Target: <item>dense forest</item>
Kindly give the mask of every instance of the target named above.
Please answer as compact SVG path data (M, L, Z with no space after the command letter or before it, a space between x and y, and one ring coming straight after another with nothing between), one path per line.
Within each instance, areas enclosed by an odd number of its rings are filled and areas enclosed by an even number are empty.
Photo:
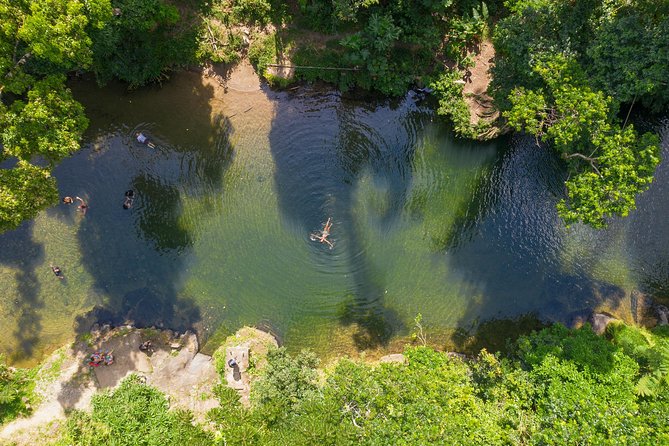
M342 68L338 70L296 69L295 79L329 81L344 90L355 88L373 90L386 95L401 95L413 86L431 86L438 103L437 112L450 118L458 135L471 138L497 134L487 132L489 126L522 130L536 137L538 143L549 143L566 163L568 175L559 211L567 223L579 221L601 228L611 216L625 216L635 208L635 197L649 186L659 159L658 135L638 132L631 123L630 115L665 111L669 100L669 0L607 1L514 0L489 2L466 0L422 0L417 2L368 0L223 0L205 1L125 0L1 0L2 31L0 35L0 133L2 140L0 179L0 230L11 229L57 202L57 189L51 170L60 160L77 150L88 121L84 111L66 86L67 78L91 72L101 85L115 78L134 88L164 79L170 71L211 61L232 63L247 55L261 74L278 87L288 82L271 74L267 65L287 57L297 66ZM482 41L493 41L496 53L489 92L502 116L497 122L482 121L473 126L462 93L462 83ZM312 40L315 34L322 36L318 45Z
M194 423L188 411L172 410L166 396L133 375L112 391L94 396L92 413L73 411L54 437L45 439L44 444L67 445L115 444L120 445L213 445L336 445L441 444L464 445L560 445L587 444L607 445L656 445L669 443L669 332L666 326L649 331L618 324L609 326L606 337L595 335L588 325L575 331L556 325L509 341L504 353L491 354L484 349L474 356L451 355L423 346L419 343L404 350L405 362L376 364L343 360L319 373L317 357L306 351L292 356L282 348L269 351L267 365L255 371L256 379L252 388L250 408L240 404L237 392L220 384L216 391L221 406L209 411L206 425ZM0 370L0 408L5 420L25 411L24 401L30 401L32 379L26 371L11 371L3 366ZM225 354L216 359L224 382Z

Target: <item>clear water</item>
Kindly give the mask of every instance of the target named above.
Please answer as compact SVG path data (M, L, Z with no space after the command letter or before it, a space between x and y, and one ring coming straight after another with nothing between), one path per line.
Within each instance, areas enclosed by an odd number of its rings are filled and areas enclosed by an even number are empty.
M522 137L504 138L485 145L459 141L411 94L399 101L356 102L331 91L306 88L284 93L230 86L226 92L192 73L181 73L162 88L128 92L115 85L101 90L85 81L72 85L77 97L84 103L92 122L82 151L56 168L61 194L84 197L91 207L84 217L73 206L57 205L15 231L0 236L0 324L4 331L0 348L15 364L26 365L89 327L95 319L183 329L194 327L209 344L244 324L267 326L291 349L310 347L322 355L382 348L410 333L418 312L431 333L473 325L488 318L510 317L530 312L547 319L565 321L592 308L603 308L632 320L630 292L635 289L663 294L669 282L669 226L666 222L668 170L663 162L652 189L640 200L640 209L627 219L613 222L608 230L597 232L577 225L567 230L557 217L554 206L561 194L562 167L549 151ZM330 216L334 250L308 238ZM154 150L134 142L134 132L142 130L158 144ZM123 210L124 192L131 188L137 195L132 209ZM59 281L48 268L50 263L61 266L67 279Z

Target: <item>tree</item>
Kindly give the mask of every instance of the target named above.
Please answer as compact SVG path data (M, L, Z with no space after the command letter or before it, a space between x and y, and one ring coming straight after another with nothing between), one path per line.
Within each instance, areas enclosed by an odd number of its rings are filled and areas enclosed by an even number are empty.
M35 217L39 211L56 202L58 198L58 193L55 180L51 175L50 169L35 166L25 161L19 161L15 167L0 169L0 232L15 229L23 221Z
M613 99L602 92L593 90L586 81L586 77L579 65L574 59L561 54L545 55L535 64L534 71L543 82L543 87L531 90L520 87L514 88L509 97L511 108L503 113L510 126L518 130L524 130L539 139L551 142L568 165L569 177L566 183L567 197L558 203L558 212L568 224L579 220L596 228L605 226L607 218L615 215L626 216L634 209L636 196L648 188L659 160L659 137L648 132L639 138L632 125L622 129L616 120Z
M65 87L65 74L68 70L88 67L92 59L88 30L101 26L107 16L111 16L109 0L37 0L32 2L0 0L0 148L0 162L9 163L0 170L0 232L18 227L23 220L32 218L42 209L56 202L58 195L55 181L50 170L61 160L79 149L79 141L88 124L83 108L72 96L70 90Z
M92 31L93 45L93 70L102 85L112 79L117 78L130 84L131 88L137 87L160 78L166 69L188 62L197 49L197 30L187 27L179 28L180 13L176 7L161 0L117 0L114 4L117 8L117 14L101 28Z
M47 61L66 70L89 66L92 60L91 39L86 31L91 20L93 27L100 27L104 21L105 16L111 16L111 8L109 0L35 0L30 3L30 12L25 18L17 36L27 44L29 50L34 57Z
M48 77L36 82L27 93L27 102L17 98L0 116L0 125L2 142L4 149L2 158L14 157L28 162L36 156L43 158L54 164L79 149L79 141L88 124L82 105L73 98L69 89L64 86L65 77L61 75Z

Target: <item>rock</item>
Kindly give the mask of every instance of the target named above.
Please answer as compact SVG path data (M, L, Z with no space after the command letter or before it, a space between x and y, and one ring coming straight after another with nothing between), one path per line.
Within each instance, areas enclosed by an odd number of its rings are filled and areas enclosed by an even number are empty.
M391 354L381 357L379 360L380 363L405 363L406 359L403 354Z
M619 321L616 318L610 315L602 313L593 313L591 316L589 321L591 325L593 330L596 334L601 335L605 332L606 328L610 323Z
M656 305L655 307L655 311L657 315L658 320L657 324L658 326L669 325L669 308L663 305Z
M169 347L175 350L179 349L183 346L179 343L170 343Z
M229 387L239 391L244 395L247 395L250 389L250 380L247 372L249 365L249 351L248 347L240 346L226 348L225 369L225 377Z

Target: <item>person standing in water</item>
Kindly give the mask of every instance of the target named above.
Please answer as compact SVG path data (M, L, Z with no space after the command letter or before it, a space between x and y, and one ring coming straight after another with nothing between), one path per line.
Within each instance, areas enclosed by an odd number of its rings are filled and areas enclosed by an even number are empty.
M151 148L155 148L155 144L149 140L149 138L141 132L137 132L136 134L136 138L139 143L144 144Z
M76 199L77 200L81 202L81 203L78 207L78 211L79 209L82 213L82 215L86 215L86 214L88 207L87 203L81 198L77 196Z
M129 190L125 192L125 200L123 206L124 209L128 209L132 207L134 200L134 192L133 190Z

